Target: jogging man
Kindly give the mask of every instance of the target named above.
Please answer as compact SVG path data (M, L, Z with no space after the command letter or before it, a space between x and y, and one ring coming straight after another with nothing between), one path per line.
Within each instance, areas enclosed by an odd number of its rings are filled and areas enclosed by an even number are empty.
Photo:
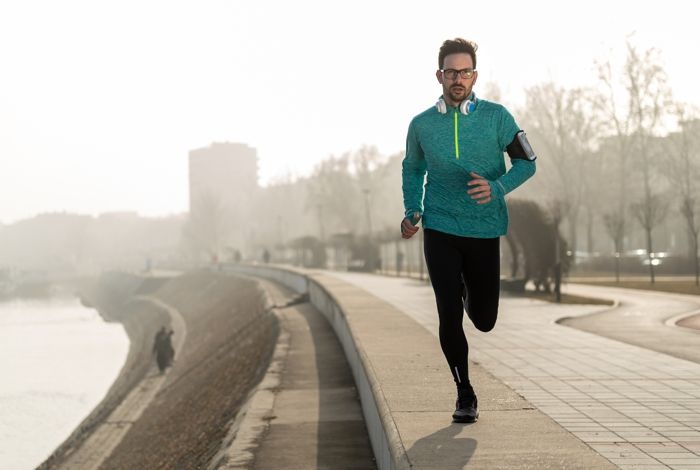
M477 98L472 89L479 75L476 69L476 44L460 38L445 41L439 51L437 79L442 86L442 95L435 105L413 118L408 129L405 157L402 166L403 192L405 216L401 224L402 237L408 239L418 231L417 223L420 219L424 228L424 253L437 304L440 343L457 387L457 402L453 418L454 422L475 422L478 417L477 397L468 378L468 346L462 324L464 310L476 328L486 333L495 326L498 310L500 275L500 237L507 233L508 217L504 196L519 186L535 173L535 156L527 140L511 115L502 105ZM504 152L508 153L512 166L506 171Z

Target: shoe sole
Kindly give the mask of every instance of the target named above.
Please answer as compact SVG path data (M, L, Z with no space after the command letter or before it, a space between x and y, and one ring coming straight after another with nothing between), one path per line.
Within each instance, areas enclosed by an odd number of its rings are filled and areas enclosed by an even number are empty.
M457 417L453 416L453 423L461 423L459 424L466 423L473 423L477 422L479 415L477 414L478 415L474 418L465 418Z

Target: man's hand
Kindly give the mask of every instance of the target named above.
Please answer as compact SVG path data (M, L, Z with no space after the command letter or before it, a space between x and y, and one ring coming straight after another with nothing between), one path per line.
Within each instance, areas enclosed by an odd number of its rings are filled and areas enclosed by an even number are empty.
M471 172L470 175L473 179L466 184L473 187L466 192L471 196L471 198L477 201L477 204L485 204L491 201L491 188L488 180L487 180L475 172Z
M402 238L407 239L411 238L414 234L418 232L419 228L413 225L412 220L407 217L402 220L401 224L401 228Z

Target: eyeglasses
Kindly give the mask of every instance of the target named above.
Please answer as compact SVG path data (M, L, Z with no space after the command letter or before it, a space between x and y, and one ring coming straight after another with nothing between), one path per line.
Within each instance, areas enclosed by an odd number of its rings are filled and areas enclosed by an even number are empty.
M459 70L451 69L445 69L441 71L444 77L450 80L455 80L458 75L463 79L470 79L473 77L475 70L471 68L468 68Z

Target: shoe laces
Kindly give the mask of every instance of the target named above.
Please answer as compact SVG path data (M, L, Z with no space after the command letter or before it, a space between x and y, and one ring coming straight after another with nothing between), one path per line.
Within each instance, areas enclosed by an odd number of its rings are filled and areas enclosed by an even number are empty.
M464 389L459 388L458 391L458 396L457 401L460 408L463 408L470 405L475 401L476 397L473 391L474 390Z

